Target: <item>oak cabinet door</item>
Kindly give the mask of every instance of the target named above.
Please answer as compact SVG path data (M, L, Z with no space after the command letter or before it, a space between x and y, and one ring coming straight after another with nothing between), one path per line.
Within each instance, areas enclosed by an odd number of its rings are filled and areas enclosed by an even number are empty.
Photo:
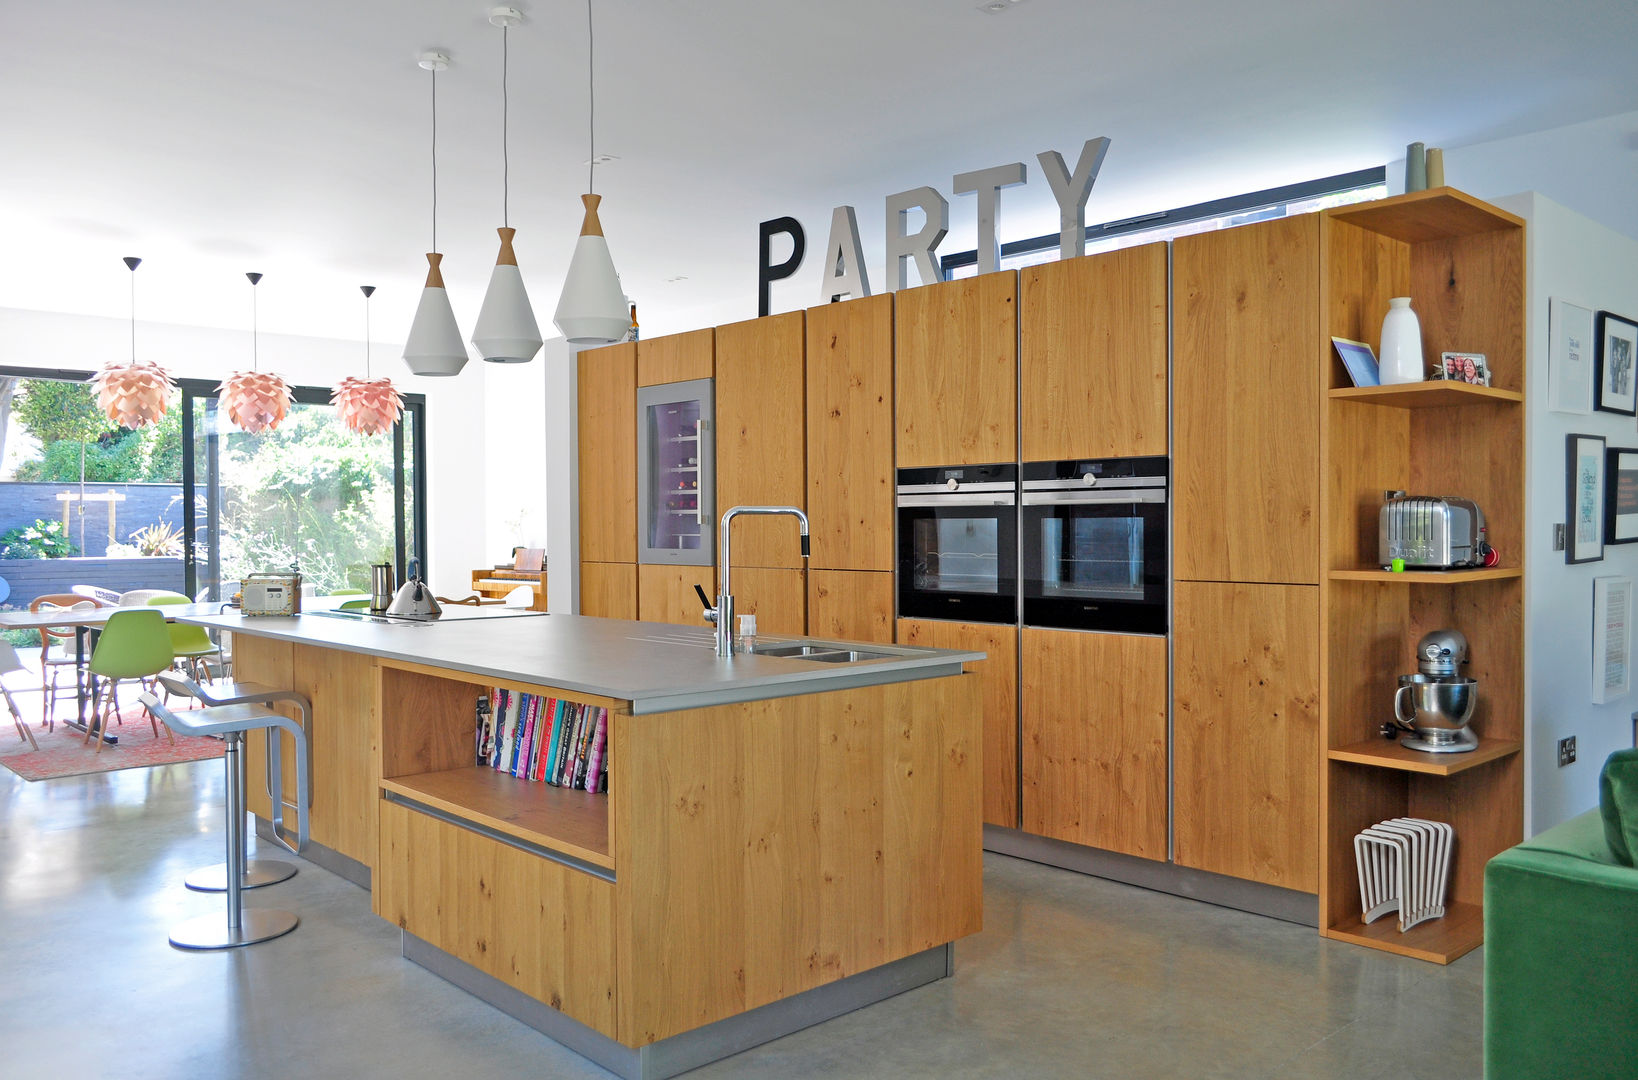
M636 343L636 384L641 387L713 377L714 342L715 330L709 328L643 340Z
M805 313L797 311L717 328L716 387L716 490L719 512L737 505L787 505L807 510L805 379ZM804 569L796 521L786 516L740 516L733 521L731 544L734 566Z
M696 583L715 604L715 569L709 566L654 564L641 564L637 567L638 577L637 603L639 620L711 628L702 616L703 609L695 589Z
M1319 350L1318 215L1313 214L1180 238L1174 244L1174 576L1186 580L1316 584L1318 580L1319 432Z
M897 291L895 298L895 347L894 354L898 468L985 464L1016 461L1017 310L1017 275L1013 270Z
M883 295L811 308L807 313L807 346L808 510L812 525L812 569L892 571L893 567L894 460L893 453L893 296Z
M815 637L871 642L892 643L894 639L894 610L893 575L887 572L810 570L808 574L808 633Z
M637 525L636 414L636 345L624 344L581 352L578 357L578 459L580 500L579 555L584 561L608 563L635 562Z
M1166 641L1164 637L1049 630L1026 627L1021 631L1022 673L1022 829L1035 834L1155 860L1166 859L1167 821Z
M638 617L637 593L637 566L632 563L609 563L581 562L579 613L588 616L633 620Z
M1024 462L1092 457L1153 456L1167 454L1167 245L1160 243L1033 266L1021 271L1022 329L1021 339L1022 455Z
M803 636L807 631L806 605L807 599L806 573L799 569L740 567L737 563L731 570L731 584L735 598L736 620L739 615L755 615L757 634L762 635Z
M1174 858L1178 864L1306 892L1318 891L1319 660L1317 587L1179 581L1174 588Z

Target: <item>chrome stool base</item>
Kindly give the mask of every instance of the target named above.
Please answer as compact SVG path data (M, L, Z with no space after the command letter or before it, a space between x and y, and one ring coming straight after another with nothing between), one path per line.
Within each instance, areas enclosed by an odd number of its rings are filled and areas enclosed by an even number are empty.
M269 859L251 859L246 864L241 879L241 889L253 889L279 883L289 879L297 874L297 867L287 862ZM193 891L219 893L227 891L227 867L225 862L198 869L187 875L184 881L185 887Z
M233 949L273 939L285 935L297 927L299 920L294 912L276 909L243 909L237 927L229 926L220 914L196 917L175 927L169 937L170 945L181 949L197 951Z

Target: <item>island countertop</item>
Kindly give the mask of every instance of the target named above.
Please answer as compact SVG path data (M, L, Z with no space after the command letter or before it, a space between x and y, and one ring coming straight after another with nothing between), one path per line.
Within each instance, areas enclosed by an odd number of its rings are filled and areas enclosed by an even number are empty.
M632 714L645 714L958 674L963 663L983 660L985 653L859 642L847 645L885 657L840 664L756 654L716 657L712 628L580 616L473 609L454 618L423 623L391 623L311 612L291 617L247 617L234 612L178 620L215 629L415 663L501 680L538 684L630 701ZM798 639L762 636L759 644Z

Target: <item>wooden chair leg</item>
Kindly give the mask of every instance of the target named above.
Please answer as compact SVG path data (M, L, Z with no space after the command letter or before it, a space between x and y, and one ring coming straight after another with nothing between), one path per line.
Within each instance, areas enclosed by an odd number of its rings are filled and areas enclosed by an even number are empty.
M11 714L16 728L21 736L27 740L34 751L39 751L37 742L27 723L23 719L20 711L7 688L0 686L0 695L3 695L7 706Z

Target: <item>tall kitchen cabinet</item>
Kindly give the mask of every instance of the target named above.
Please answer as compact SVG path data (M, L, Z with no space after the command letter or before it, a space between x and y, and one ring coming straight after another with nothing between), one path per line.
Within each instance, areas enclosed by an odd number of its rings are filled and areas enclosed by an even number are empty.
M898 291L895 298L894 335L896 466L902 468L978 465L1017 461L1017 273L1010 270ZM1010 828L1018 826L1018 629L1015 623L977 623L901 617L896 624L897 641L905 645L982 650L988 658L969 667L983 679L983 821Z
M1024 626L1020 641L1020 827L1027 833L1154 860L1167 859L1167 645L1165 637ZM1167 455L1168 245L1159 243L1028 267L1020 273L1020 449L1023 462Z
M807 510L805 377L806 313L799 311L718 327L716 332L717 476L718 515L736 505L782 505ZM807 632L807 569L801 553L797 522L788 516L739 516L731 525L731 582L738 614L756 614L758 633L801 636Z
M1319 613L1320 381L1315 355L1320 339L1321 216L1313 214L1178 238L1173 245L1173 780L1174 859L1178 864L1307 893L1318 892Z
M811 521L811 554L808 585L808 619L810 634L887 642L893 641L894 481L893 297L891 293L810 308L806 313L807 510Z
M700 565L646 562L640 560L637 569L637 617L642 620L704 626L695 585L714 598L716 587L714 562ZM713 378L715 355L715 330L705 329L644 340L636 343L636 385L639 389ZM712 522L716 516L704 493L710 477L695 473L695 499L701 503L703 540L709 546L715 531ZM709 469L709 462L702 448L697 447L695 468ZM656 478L655 483L669 485L671 478ZM667 512L665 504L649 513ZM639 489L637 499L649 497Z
M637 512L636 423L637 345L628 343L580 352L577 359L577 442L579 499L580 614L614 618L636 618L638 589L636 556Z
M1524 221L1452 189L1444 188L1329 211L1324 215L1320 355L1324 489L1321 501L1323 749L1320 812L1320 919L1326 936L1446 964L1483 943L1483 866L1493 855L1523 839L1523 601L1525 386ZM1445 916L1399 933L1392 917L1363 925L1352 839L1362 828L1396 816L1424 817L1452 824L1456 840ZM1466 635L1472 658L1465 673L1478 681L1477 708L1471 724L1480 746L1467 754L1432 754L1407 750L1377 734L1391 710L1397 675L1415 670L1414 649L1422 634L1449 627ZM1382 495L1387 490L1471 498L1482 508L1499 564L1481 570L1388 572L1378 566L1376 526ZM1444 351L1483 352L1493 376L1490 388L1445 381L1355 389L1328 345L1332 335L1378 344L1382 316L1391 296L1410 296L1420 320L1424 354L1431 362Z

